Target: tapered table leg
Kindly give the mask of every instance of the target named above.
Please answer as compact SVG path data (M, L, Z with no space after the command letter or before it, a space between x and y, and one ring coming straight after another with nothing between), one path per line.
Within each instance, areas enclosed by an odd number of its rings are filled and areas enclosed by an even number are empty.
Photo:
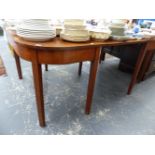
M151 51L147 51L147 57L146 57L142 67L141 75L140 73L139 77L139 81L143 81L145 76L145 74L147 70L148 69L151 62L152 61L150 61L153 56L153 53Z
M86 102L85 113L88 114L90 113L92 101L94 89L96 77L98 66L100 58L100 48L97 48L96 51L96 55L95 60L91 62L90 72L89 79L87 94L87 98Z
M132 89L136 82L137 82L137 78L141 67L144 59L145 53L146 55L147 48L147 44L145 44L147 43L143 44L141 50L139 54L135 68L132 76L131 81L129 85L127 93L128 95L131 94Z
M18 55L14 52L13 51L14 55L14 56L16 64L18 75L19 79L23 79L21 67L20 59Z
M49 65L45 64L45 71L48 71L48 66Z
M79 64L78 73L79 77L81 75L83 62L81 62Z
M35 62L32 62L33 75L34 81L35 92L36 98L37 112L38 110L39 123L41 127L44 127L45 125L45 117L44 106L43 91L42 76L41 64L38 64L37 61L33 61Z

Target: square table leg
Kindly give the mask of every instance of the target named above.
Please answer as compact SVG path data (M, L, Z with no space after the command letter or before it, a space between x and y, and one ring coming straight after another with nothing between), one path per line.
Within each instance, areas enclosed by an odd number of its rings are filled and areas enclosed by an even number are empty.
M86 102L85 113L88 114L90 113L92 101L94 89L96 78L97 71L99 63L100 57L100 47L99 47L95 49L97 50L96 51L95 60L93 61L91 61L91 65L90 70L89 80L87 94L87 98Z
M36 104L38 113L39 121L40 126L43 127L45 126L45 116L44 105L43 90L42 75L42 73L41 64L38 64L37 61L34 60L32 63L33 76L34 80L35 93L36 99Z
M48 64L45 64L45 71L48 71Z
M147 43L146 43L144 44L143 44L140 52L138 57L136 65L134 71L132 75L131 81L128 88L127 94L130 95L132 90L132 89L137 81L137 78L141 67L147 50Z
M13 51L14 56L16 64L18 75L19 79L23 79L21 67L20 59L18 55L17 56L16 52Z
M83 62L80 62L79 65L78 71L78 75L81 76L82 68Z

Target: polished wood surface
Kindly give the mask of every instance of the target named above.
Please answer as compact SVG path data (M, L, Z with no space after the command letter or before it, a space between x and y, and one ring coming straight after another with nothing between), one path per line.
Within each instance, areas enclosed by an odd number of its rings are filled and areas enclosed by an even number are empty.
M91 41L83 43L76 43L68 42L64 41L59 38L58 37L49 41L45 42L37 42L27 41L21 38L16 35L11 31L7 31L8 40L11 45L14 49L15 53L20 57L32 63L32 67L33 73L34 83L36 99L36 103L37 107L40 126L45 126L44 100L42 78L41 68L41 64L65 64L81 62L86 61L90 61L91 63L89 79L87 94L86 105L85 110L86 114L89 114L90 112L92 101L93 94L95 83L96 76L99 60L100 62L100 50L102 46L113 46L131 44L141 43L145 45L139 56L139 60L137 63L134 74L133 73L132 79L130 83L130 90L127 90L130 92L136 82L135 78L136 79L144 57L145 53L145 46L148 40L148 39L139 40L119 41L107 41L101 42L95 41ZM81 66L82 68L82 63ZM80 70L79 73L81 72Z
M94 88L96 77L97 70L99 62L101 50L101 47L98 47L94 50L96 50L95 53L95 57L94 61L91 61L90 73L89 80L88 88L87 92L87 96L90 96L88 97L87 97L85 111L86 114L89 114L90 112L92 101L93 94L94 90Z
M40 49L44 49L44 47L47 51L48 47L50 50L51 48L54 49L59 50L57 49L62 49L62 50L66 49L70 49L74 48L74 49L78 47L78 48L89 47L105 46L109 46L116 45L114 46L121 45L131 44L142 43L148 41L148 39L136 40L136 39L124 41L115 41L111 40L103 41L93 41L83 42L79 43L69 42L62 40L58 37L55 38L49 41L43 42L37 42L27 41L19 37L12 32L8 33L11 34L13 38L13 39L16 43L20 43L21 45L25 45L30 47Z
M40 125L40 126L44 127L42 126L45 126L45 118L44 105L44 101L43 88L42 77L42 73L41 64L38 63L37 59L34 59L36 60L32 61L32 66L33 74L34 84L35 90L36 102L37 106L38 114ZM36 57L37 57L37 53L35 52Z

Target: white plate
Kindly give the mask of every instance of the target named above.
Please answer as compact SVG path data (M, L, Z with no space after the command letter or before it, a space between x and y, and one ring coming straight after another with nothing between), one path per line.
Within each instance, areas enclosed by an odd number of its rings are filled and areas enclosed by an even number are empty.
M56 37L56 34L52 36L31 36L33 35L29 36L27 36L20 34L16 34L26 40L33 41L44 41L52 39Z
M82 19L65 19L64 21L64 25L74 25L72 26L76 25L79 25L80 26L85 24L85 21Z
M55 37L55 35L49 36L40 36L28 35L17 34L18 36L28 38L42 38L40 39L45 38L51 38Z
M28 30L17 29L17 33L25 34L29 34L40 35L51 35L56 34L56 30L44 31L40 30L42 31L36 31L32 30L34 31Z
M30 35L36 35L49 36L57 34L55 33L57 32L49 33L30 33L26 32L28 33L17 31L17 34Z
M68 29L64 29L61 31L62 35L65 35L67 37L72 37L75 38L73 37L80 38L87 38L91 35L89 35L89 31L87 30L72 30Z
M51 37L56 36L56 34L45 36L47 35L31 35L33 34L27 35L19 33L17 33L17 35L25 37L23 36L27 37L36 38L47 38Z
M79 30L86 30L86 26L84 25L64 25L64 28L67 29L73 29L76 30L74 29Z
M18 24L17 29L28 30L42 31L40 30L44 31L48 31L53 30L53 27L51 26L43 26L39 25L39 26L32 25L28 26L30 25L23 25L25 24L21 25L23 24L19 25Z
M39 34L49 34L56 33L56 31L29 31L17 30L17 32L21 33L19 32L23 33L27 33L32 34L30 33Z
M133 39L133 37L125 36L112 36L110 37L114 40L121 41L123 41L131 39Z
M51 39L55 38L55 36L48 38L35 38L27 37L19 36L22 38L29 41L47 41Z
M21 23L26 25L30 25L31 23L31 25L35 24L48 25L49 24L49 20L43 19L31 19L27 20L23 20Z
M85 37L78 37L74 36L73 38L73 36L69 36L62 33L60 33L60 38L67 41L76 42L85 42L90 40L90 37L89 36Z

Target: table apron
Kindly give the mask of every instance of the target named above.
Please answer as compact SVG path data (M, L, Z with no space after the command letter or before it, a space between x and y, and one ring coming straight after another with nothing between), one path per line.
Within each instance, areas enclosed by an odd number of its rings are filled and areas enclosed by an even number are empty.
M94 47L88 47L90 48L76 49L72 50L74 49L68 50L70 49L64 50L45 50L37 51L38 63L43 64L66 64L78 62L85 61L91 61L95 60L95 58L96 48Z
M147 47L147 49L148 51L155 50L155 41L150 41L146 44L148 44Z
M31 48L27 48L23 46L17 45L16 44L13 46L14 50L18 56L25 60L29 61L33 61L35 58L35 50Z

